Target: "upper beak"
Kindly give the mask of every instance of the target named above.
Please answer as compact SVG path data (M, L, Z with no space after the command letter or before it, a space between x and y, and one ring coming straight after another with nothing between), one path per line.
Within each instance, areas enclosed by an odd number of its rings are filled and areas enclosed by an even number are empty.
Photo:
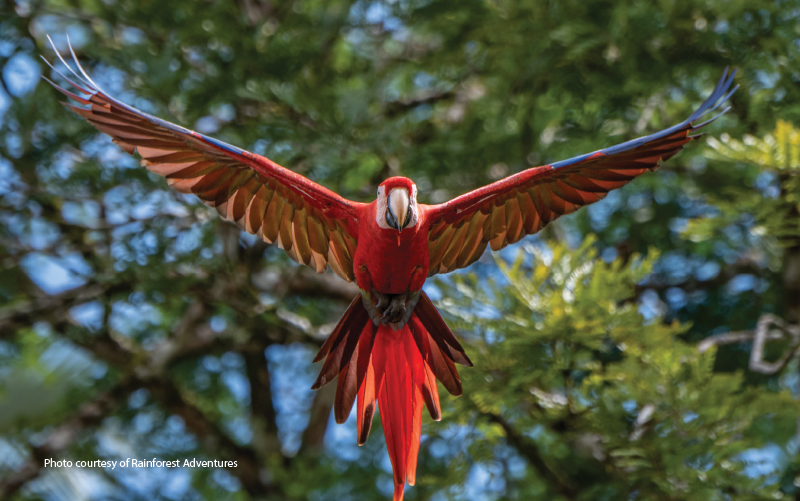
M405 224L408 213L410 201L408 191L403 188L396 188L389 193L389 209L391 211L397 222L397 227L398 231L401 231Z

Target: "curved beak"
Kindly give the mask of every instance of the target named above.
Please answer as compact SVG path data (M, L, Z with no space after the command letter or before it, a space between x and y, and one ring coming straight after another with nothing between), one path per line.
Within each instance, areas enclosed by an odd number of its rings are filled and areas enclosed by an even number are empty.
M410 201L408 191L404 188L396 188L389 193L388 200L388 209L391 213L396 223L395 228L400 232L405 225L408 214Z

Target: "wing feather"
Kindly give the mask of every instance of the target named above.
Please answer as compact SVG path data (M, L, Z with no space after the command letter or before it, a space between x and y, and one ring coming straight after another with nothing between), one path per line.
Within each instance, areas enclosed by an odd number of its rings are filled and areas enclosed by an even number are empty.
M283 249L296 261L298 260L291 252L293 249L292 224L295 208L288 200L284 205L280 220L278 236L278 244Z
M584 206L602 200L608 192L624 185L645 172L653 170L682 149L684 145L701 135L689 135L727 112L727 108L711 119L695 125L702 116L715 110L731 96L738 86L732 87L735 70L729 74L727 68L712 93L701 106L684 121L660 132L588 154L524 171L459 197L444 204L426 207L426 214L429 222L428 243L430 264L429 275L448 272L467 266L479 258L487 244L495 251L536 232L560 216L571 213ZM446 372L446 367L436 363L432 367L442 373ZM478 214L487 214L485 219L476 219ZM482 232L476 229L482 222Z
M472 257L483 240L484 226L484 222L489 215L477 211L471 219L464 242L461 247L461 251L458 256L455 263L457 268L462 268Z
M142 165L152 172L166 178L169 185L178 192L195 194L205 204L215 208L221 216L237 224L245 231L258 235L269 243L277 243L294 259L322 274L329 266L343 279L353 282L352 258L356 243L353 224L361 204L346 200L335 193L265 158L157 118L120 102L106 93L89 78L72 52L73 60L80 74L73 70L56 50L57 55L75 79L68 78L49 66L78 92L70 92L46 78L57 90L80 105L64 104L100 131L110 135L113 141L130 154L138 154Z
M296 209L294 219L292 223L292 235L301 264L309 265L311 263L313 267L311 248L309 244L308 233L307 213L305 209L299 210Z

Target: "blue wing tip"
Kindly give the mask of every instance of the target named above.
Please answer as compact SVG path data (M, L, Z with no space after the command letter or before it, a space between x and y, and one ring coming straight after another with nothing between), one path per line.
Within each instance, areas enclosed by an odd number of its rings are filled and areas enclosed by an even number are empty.
M738 71L735 67L729 74L729 67L726 67L720 79L709 97L703 103L684 123L690 123L715 110L732 96L735 91L740 87L737 84L731 91L731 86Z
M611 155L625 151L645 143L668 135L682 129L694 130L702 127L712 122L730 110L729 106L710 119L697 125L691 125L694 121L715 110L729 99L739 87L739 84L730 89L738 69L726 67L714 89L710 95L690 117L678 124L651 135L642 137L625 142L599 151L607 155ZM550 164L553 169L561 168L570 165L581 162L597 152L593 152Z

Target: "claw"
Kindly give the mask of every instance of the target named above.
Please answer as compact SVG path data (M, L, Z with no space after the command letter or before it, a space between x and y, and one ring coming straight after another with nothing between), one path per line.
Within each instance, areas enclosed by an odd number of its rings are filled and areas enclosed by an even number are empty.
M368 292L361 290L364 305L370 317L376 326L381 325L388 325L395 331L400 330L408 321L420 296L420 291L394 295L380 293L376 291ZM377 301L372 303L373 296Z
M389 302L388 296L374 291L370 293L362 289L361 292L363 305L367 311L370 318L376 326L380 325L386 306ZM377 304L373 304L372 299L372 295L377 296Z
M383 316L381 320L382 324L392 323L396 323L400 321L403 317L405 313L405 307L401 307L403 308L387 309Z
M385 310L381 321L384 325L388 323L391 324L396 324L404 318L406 311L406 304L407 294L401 294L392 296L391 300Z
M376 291L373 291L373 295L374 293L378 299L378 300L375 306L376 309L381 312L384 312L387 307L390 303L389 296L385 294L380 293Z

